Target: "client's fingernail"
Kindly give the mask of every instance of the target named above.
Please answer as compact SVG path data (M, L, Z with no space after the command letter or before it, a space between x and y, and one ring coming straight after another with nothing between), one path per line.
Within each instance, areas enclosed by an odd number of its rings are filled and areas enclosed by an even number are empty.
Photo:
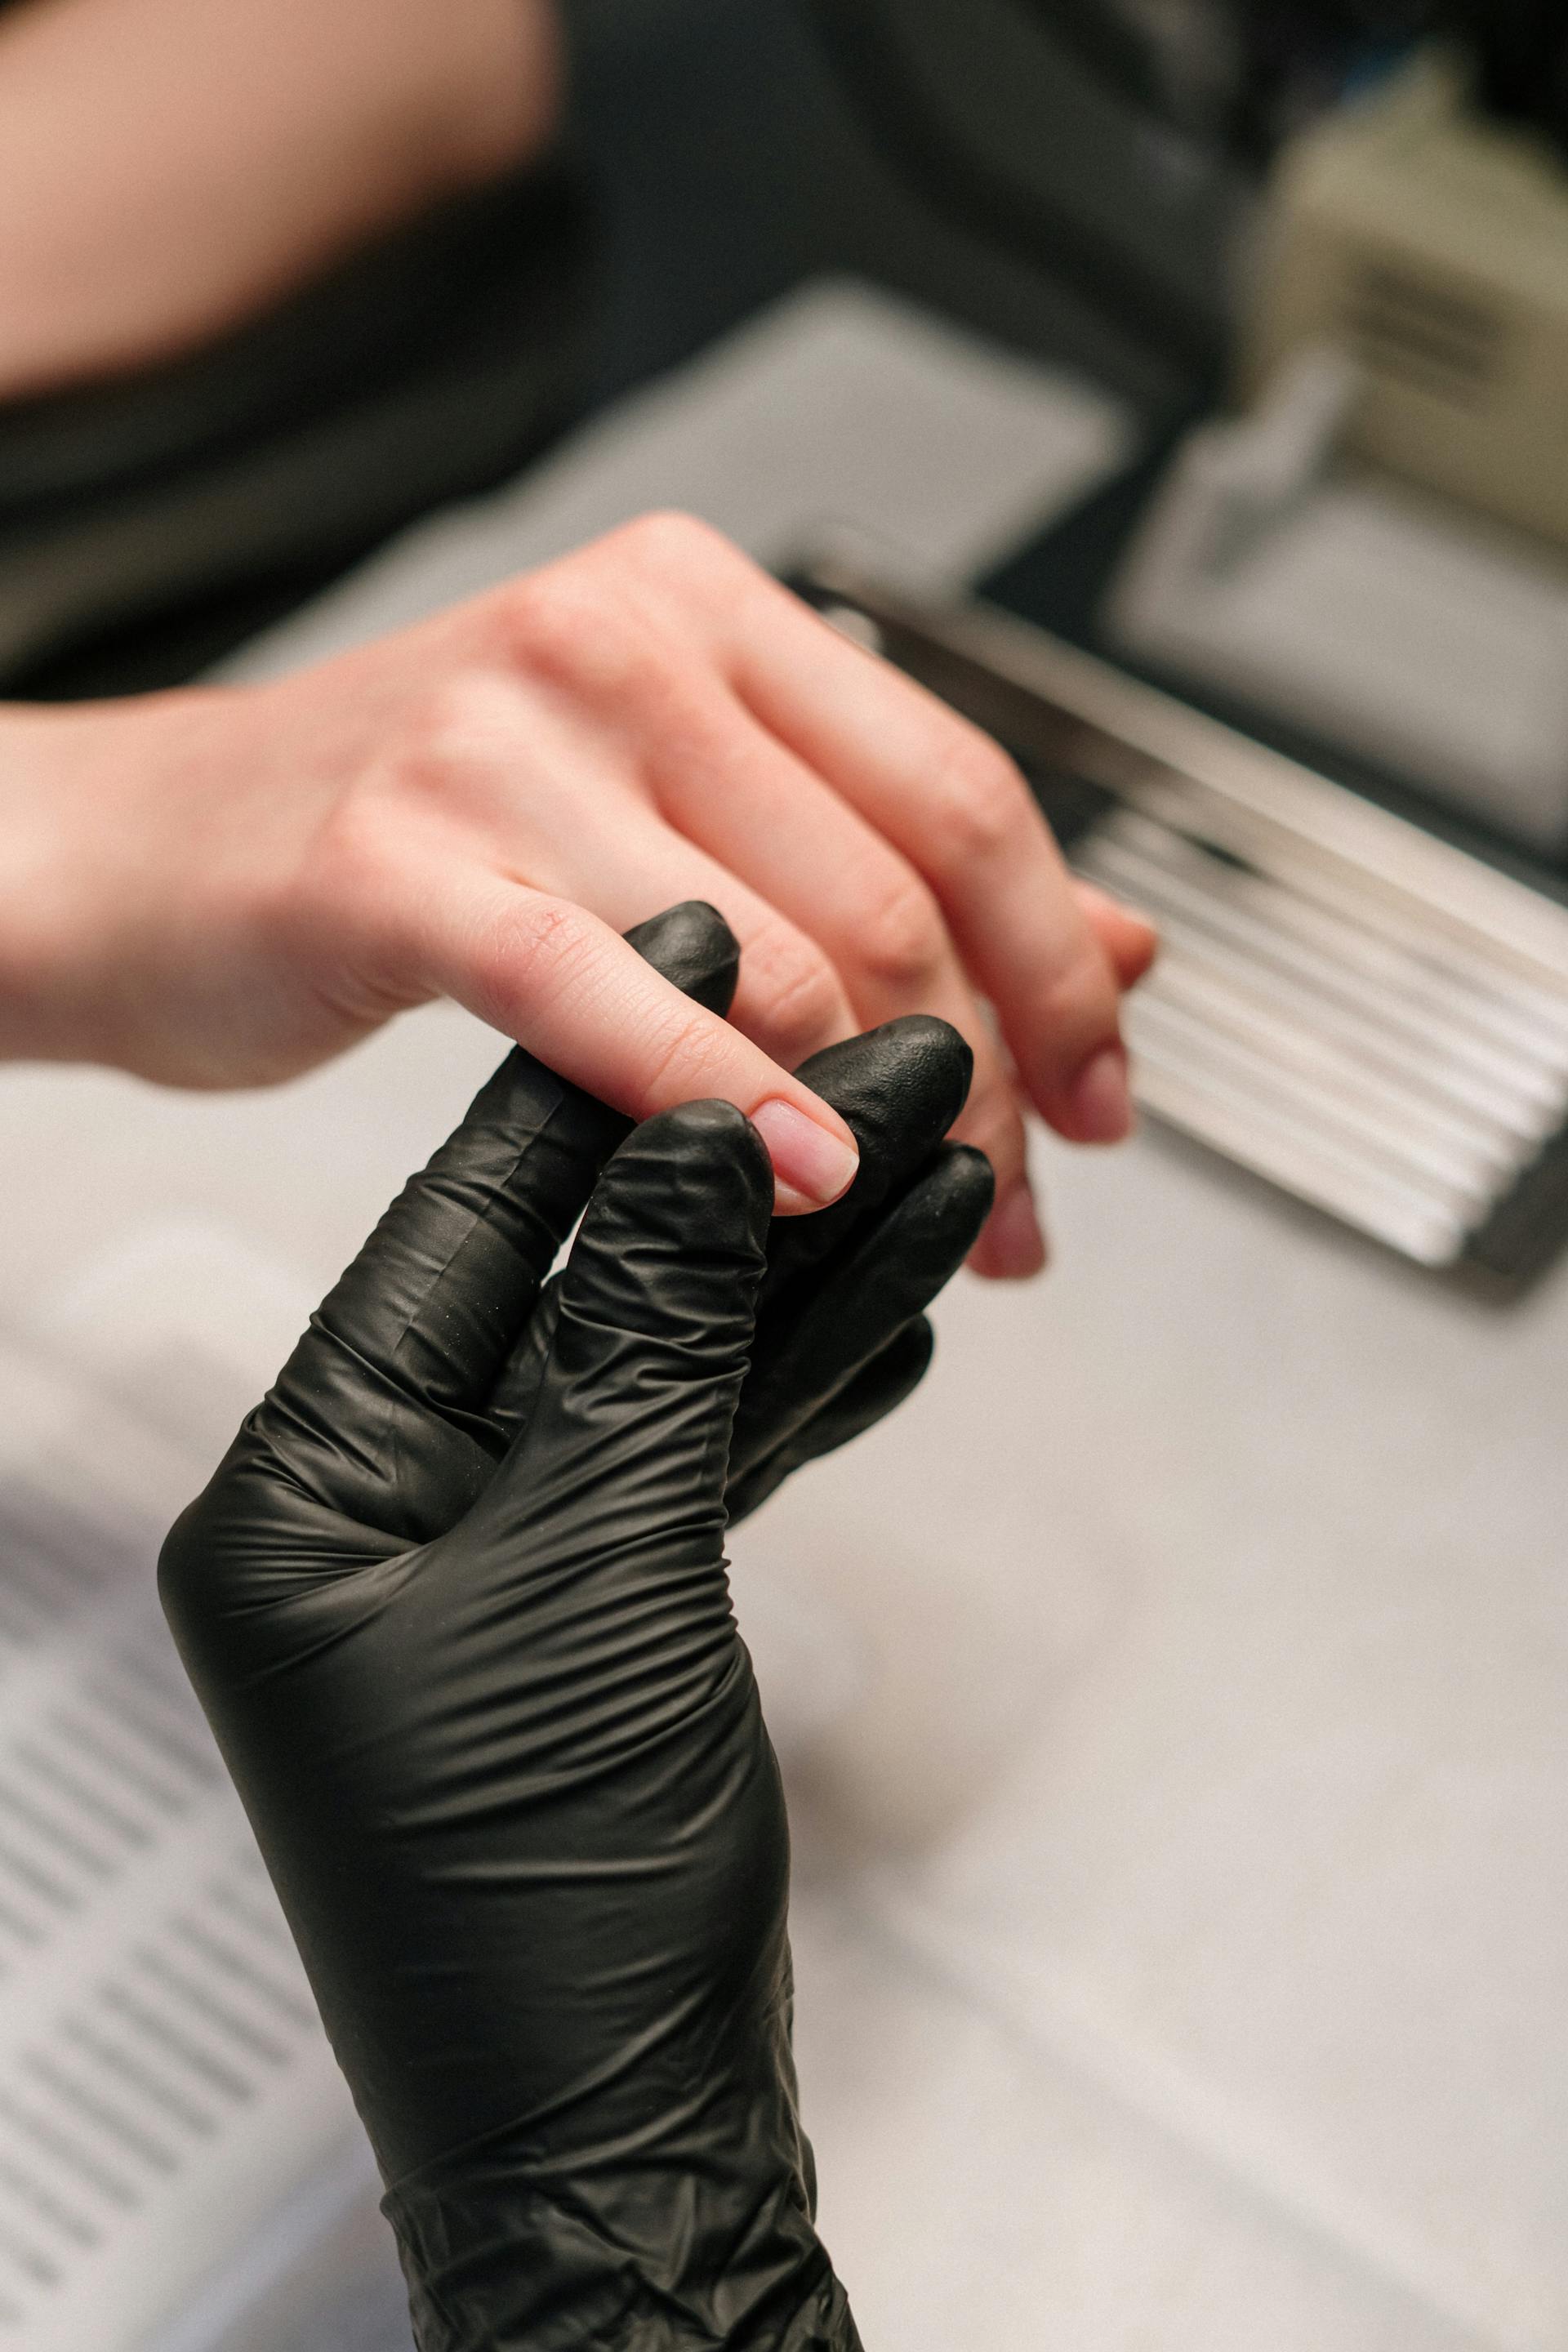
M1070 1100L1075 1129L1080 1139L1093 1143L1114 1143L1128 1137L1134 1123L1125 1051L1118 1045L1103 1048L1087 1063L1071 1088Z
M790 1102L775 1098L763 1103L750 1115L768 1150L775 1176L775 1212L789 1215L824 1207L837 1200L853 1181L860 1161L853 1142L822 1126Z
M983 1237L985 1270L994 1276L1006 1279L1024 1279L1039 1272L1046 1263L1047 1252L1041 1227L1027 1186L1020 1182L993 1211Z

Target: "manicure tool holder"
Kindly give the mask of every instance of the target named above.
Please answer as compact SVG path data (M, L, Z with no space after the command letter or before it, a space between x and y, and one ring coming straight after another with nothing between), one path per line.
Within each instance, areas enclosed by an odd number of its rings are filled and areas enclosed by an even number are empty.
M1136 1095L1143 1109L1228 1160L1422 1265L1520 1286L1553 1256L1568 1230L1568 908L1555 896L1049 633L984 603L943 609L907 599L845 562L822 559L793 583L839 626L898 665L995 735L1021 761L1078 874L1148 911L1163 931L1160 961L1126 1008Z

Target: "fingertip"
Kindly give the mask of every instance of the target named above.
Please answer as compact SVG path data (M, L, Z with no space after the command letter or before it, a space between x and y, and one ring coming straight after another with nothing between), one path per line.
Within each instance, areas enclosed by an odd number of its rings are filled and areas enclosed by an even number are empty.
M654 1115L638 1125L616 1158L633 1163L659 1164L697 1182L732 1171L746 1192L771 1208L774 1174L764 1142L752 1119L732 1103L721 1097L688 1101Z
M980 1244L995 1202L995 1183L992 1167L983 1152L968 1145L943 1145L902 1199L895 1212L900 1251L910 1269L938 1270L943 1284Z
M1107 945L1118 982L1124 992L1137 986L1148 973L1159 958L1160 938L1157 929L1143 919L1128 915L1115 943Z
M931 1014L911 1013L827 1047L803 1064L795 1075L841 1117L865 1151L887 1136L897 1134L906 1153L917 1158L935 1146L960 1118L969 1097L975 1059L968 1040L949 1022Z
M752 1120L731 1101L718 1097L694 1100L677 1106L645 1123L646 1149L665 1160L683 1225L690 1240L704 1239L753 1258L760 1272L768 1226L775 1207L775 1172L766 1147Z
M1147 974L1158 954L1159 934L1151 919L1086 880L1076 878L1074 887L1087 919L1110 962L1120 987L1125 991L1134 986Z
M829 1105L823 1105L833 1125L810 1115L796 1104L777 1097L759 1104L751 1114L752 1125L765 1148L774 1179L774 1212L785 1216L807 1213L830 1206L852 1186L860 1166L859 1148L850 1129Z
M643 1124L651 1139L668 1139L673 1149L696 1154L728 1151L763 1166L766 1160L753 1120L733 1102L721 1097L688 1100L658 1113Z
M1047 1263L1048 1250L1027 1184L1018 1184L1006 1192L992 1213L967 1261L972 1270L984 1278L994 1280L1026 1280L1039 1274Z
M1126 1139L1133 1130L1135 1118L1126 1048L1118 1038L1091 1054L1064 1090L1058 1116L1051 1121L1067 1139L1089 1145L1110 1145Z
M963 1213L973 1218L977 1234L994 1211L996 1193L995 1173L984 1153L970 1144L952 1144L943 1148L941 1165L943 1192L955 1214Z
M740 944L722 915L708 902L689 899L673 907L626 931L626 940L665 978L693 1001L722 1017L728 1013L735 993L740 966Z
M921 1086L930 1100L930 1118L943 1119L942 1134L960 1118L969 1097L976 1063L973 1045L953 1024L936 1015L918 1013L899 1017L871 1034L881 1040L888 1083L895 1091Z
M647 1320L644 1295L658 1295L667 1311L675 1297L706 1304L701 1311L717 1323L749 1309L750 1286L761 1277L773 1195L773 1173L765 1150L746 1115L727 1100L700 1098L658 1112L633 1129L607 1165L585 1213L566 1273L567 1296L574 1302L590 1294L615 1304L610 1318L636 1329Z

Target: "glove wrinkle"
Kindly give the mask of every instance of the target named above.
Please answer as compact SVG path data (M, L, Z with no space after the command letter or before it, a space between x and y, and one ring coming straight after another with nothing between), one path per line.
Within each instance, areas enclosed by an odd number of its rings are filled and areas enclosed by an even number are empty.
M965 1255L988 1214L994 1193L992 1172L983 1155L964 1147L944 1146L903 1190L885 1202L870 1232L849 1230L822 1266L822 1289L796 1291L766 1331L739 1409L731 1472L731 1520L744 1515L809 1454L795 1444L808 1423L818 1423L818 1453L844 1441L860 1426L851 1416L840 1437L830 1437L837 1401L867 1372L865 1333L900 1333L917 1321L934 1292L933 1270ZM929 1344L907 1384L911 1387L931 1359ZM900 1400L907 1388L889 1391L884 1411ZM769 1453L779 1459L776 1475L768 1475ZM900 1360L908 1373L916 1350Z
M620 2175L620 2195L608 2206L584 2197L582 2173L566 2181L530 2179L503 2148L480 2164L469 2159L455 2187L437 2168L389 2193L383 2203L399 2242L421 2352L465 2352L482 2342L498 2352L566 2352L586 2346L615 2347L615 2352L726 2352L737 2344L780 2352L860 2352L844 2294L815 2234L800 2174L736 2212L699 2170L683 2177L673 2198L667 2187ZM658 2238L637 2224L643 2212L652 2221Z
M982 1154L940 1142L963 1107L973 1063L968 1047L944 1023L911 1015L814 1056L799 1072L847 1119L861 1149L860 1171L844 1202L811 1216L773 1223L749 1371L731 1436L727 1501L731 1526L746 1516L800 1463L831 1451L879 1418L871 1385L858 1391L864 1416L835 1414L833 1402L937 1293L976 1239L991 1205L992 1181ZM515 1437L526 1430L560 1311L560 1276L555 1276L489 1404L498 1432ZM805 1339L800 1320L817 1297L832 1301ZM917 1374L887 1389L887 1411L914 1386ZM794 1447L795 1437L818 1421L815 1442Z
M484 1085L461 1127L383 1216L360 1256L326 1298L273 1393L291 1398L310 1453L320 1447L329 1457L321 1483L331 1485L332 1433L360 1429L358 1517L401 1541L420 1541L450 1525L483 1488L507 1442L483 1412L483 1392L502 1375L514 1338L526 1322L556 1254L604 1164L630 1124L514 1048ZM738 967L738 944L714 908L690 901L637 927L626 937L664 976L713 1010L727 1011ZM386 1382L380 1418L366 1414L351 1363L335 1360L334 1343Z

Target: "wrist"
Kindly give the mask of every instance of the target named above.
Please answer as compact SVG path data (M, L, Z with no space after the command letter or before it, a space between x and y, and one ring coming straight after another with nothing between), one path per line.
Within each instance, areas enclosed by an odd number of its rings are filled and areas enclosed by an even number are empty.
M179 695L69 709L0 706L0 1059L97 1062L159 1076L147 1055L166 1023L167 965L207 920L212 855L202 851L201 806L210 799L198 738L210 696L188 690Z
M422 2171L388 2192L383 2206L397 2238L419 2352L577 2352L589 2344L606 2352L861 2352L847 2298L814 2226L805 2179L792 2168L761 2186L715 2178L694 2167L674 2177L656 2155L630 2160L622 2152L576 2164L559 2180L525 2155L499 2145Z

